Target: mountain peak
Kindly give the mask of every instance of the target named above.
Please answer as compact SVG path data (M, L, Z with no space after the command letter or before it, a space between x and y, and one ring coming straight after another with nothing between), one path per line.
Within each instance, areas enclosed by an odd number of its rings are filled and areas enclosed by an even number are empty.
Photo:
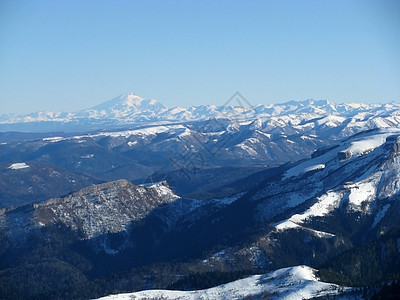
M139 96L133 93L128 93L126 94L122 94L118 96L99 105L93 107L88 110L93 111L101 113L103 115L108 116L112 118L118 118L130 116L140 113L146 112L150 112L157 113L167 108L165 106L154 99L146 99Z
M145 99L139 96L138 96L133 93L129 93L125 94L122 94L110 100L104 102L91 108L93 110L108 110L113 107L120 105L120 106L127 105L139 104Z

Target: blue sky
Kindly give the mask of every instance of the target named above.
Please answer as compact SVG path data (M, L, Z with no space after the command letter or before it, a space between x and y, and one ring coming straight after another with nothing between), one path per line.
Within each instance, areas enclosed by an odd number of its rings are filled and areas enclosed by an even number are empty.
M43 110L60 111L75 111L93 106L123 93L132 92L146 98L155 98L168 107L204 104L223 104L234 92L239 91L252 103L277 103L291 100L326 99L336 102L358 102L379 103L400 100L400 1L323 1L188 1L118 1L86 0L48 1L0 0L0 113L24 113Z

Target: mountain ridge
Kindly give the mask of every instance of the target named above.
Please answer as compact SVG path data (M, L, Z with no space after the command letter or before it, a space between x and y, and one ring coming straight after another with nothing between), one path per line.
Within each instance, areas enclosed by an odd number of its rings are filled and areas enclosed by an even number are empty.
M169 188L165 182L155 184L147 186L136 186L124 179L108 182L90 186L71 193L60 198L52 198L42 203L29 205L19 208L5 210L2 215L3 219L0 223L4 223L0 228L6 231L5 223L8 227L17 229L15 232L5 233L12 239L13 235L19 236L18 230L18 224L22 222L28 226L35 228L39 228L45 226L49 226L55 223L62 223L73 230L78 231L83 239L88 239L96 237L102 234L124 232L130 223L141 219L147 216L152 210L161 205L172 202L179 198ZM12 217L7 217L15 215L14 220L17 219L15 224ZM27 215L19 212L29 211Z
M70 131L81 127L91 129L109 128L114 126L153 124L162 122L167 123L187 122L210 118L252 119L261 118L282 117L295 114L313 115L314 118L333 115L339 115L359 120L367 118L366 112L372 114L376 117L395 117L399 115L400 104L394 102L382 104L348 103L337 104L326 100L315 100L311 99L300 101L291 101L273 104L260 104L253 106L228 106L203 105L186 107L174 107L168 108L156 100L143 98L132 93L120 95L93 107L75 112L38 112L25 115L12 114L0 116L0 131L18 130L26 131L27 125L31 125L31 130L49 131L49 128L63 128Z
M154 299L179 299L184 300L207 299L245 299L249 298L262 299L308 299L314 297L326 297L338 295L351 291L351 289L334 284L323 282L315 276L316 270L306 266L298 266L280 269L270 273L261 275L255 275L229 283L215 287L203 290L189 291L165 290L148 290L132 293L112 295L96 299L99 300L105 300Z

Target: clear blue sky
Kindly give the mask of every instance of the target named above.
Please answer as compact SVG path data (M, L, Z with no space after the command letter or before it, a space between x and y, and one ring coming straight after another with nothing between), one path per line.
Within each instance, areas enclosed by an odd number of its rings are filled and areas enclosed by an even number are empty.
M252 103L273 103L311 98L326 99L336 102L362 101L370 103L377 102L400 101L400 1L369 0L267 1L163 1L41 0L0 0L0 113L23 113L42 110L63 111L75 111L93 106L123 93L133 92L146 98L154 98L168 106L186 106L200 104L223 104L234 92L239 91Z

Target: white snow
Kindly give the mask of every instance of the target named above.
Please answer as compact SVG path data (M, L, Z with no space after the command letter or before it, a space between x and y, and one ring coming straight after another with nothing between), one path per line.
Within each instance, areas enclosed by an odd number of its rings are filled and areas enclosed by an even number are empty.
M191 132L190 129L185 128L185 130L177 136L181 137L190 136L191 136Z
M307 210L300 214L296 214L292 216L288 219L282 221L275 224L275 228L278 230L284 230L294 228L300 228L310 230L318 235L322 237L330 237L334 235L332 234L318 231L301 226L308 218L324 216L328 214L337 207L339 206L342 197L341 193L334 191L330 191L318 198L318 201L314 204Z
M347 118L343 117L332 115L330 115L326 117L321 119L316 122L319 125L324 125L328 127L335 127L343 123L346 119Z
M372 120L373 123L379 128L388 128L390 127L384 119L380 117L376 117L378 118Z
M162 125L158 126L151 126L137 129L121 131L111 132L102 132L98 133L72 137L75 139L81 139L87 137L92 137L90 138L106 136L113 137L123 137L127 138L133 135L147 136L151 135L155 135L166 132L184 133L188 129L182 125L173 125L167 126Z
M348 141L343 143L341 146L327 152L322 155L309 160L302 163L286 171L283 177L283 180L300 175L313 170L323 169L327 167L328 163L335 160L339 152L345 152L349 153L352 158L362 155L366 154L374 150L378 147L385 143L387 137L394 134L399 133L398 129L391 128L389 129L384 129L376 133L368 135L363 135L355 137Z
M304 265L280 269L264 275L254 275L246 278L205 290L189 291L153 290L148 290L139 292L114 295L107 296L99 299L104 300L120 300L143 299L179 299L183 300L212 299L242 299L246 297L251 297L259 295L266 296L268 295L268 299L284 299L288 300L307 299L324 296L340 294L341 290L346 291L350 289L333 284L319 281L315 274L316 270Z
M350 151L350 152L353 156L357 156L362 155L375 149L385 143L386 139L390 134L391 133L386 133L388 134L379 134L373 135L367 138L363 137L362 139L357 141L351 142L351 146L347 149L344 151Z
M10 169L15 170L28 168L31 166L27 165L24 161L23 163L16 163L12 164L7 168Z
M300 136L301 139L306 140L314 140L315 138L316 137L313 138L309 136L301 135L303 136Z
M171 199L174 199L181 198L175 194L171 189L166 186L164 181L160 181L162 182L153 183L148 185L143 185L145 186L149 189L151 189L157 192L159 196L163 197L167 196Z
M296 221L292 220L291 219L291 218L284 220L275 224L275 228L282 231L288 229L296 228L300 228L301 226L294 222ZM293 217L297 215L292 216Z
M344 187L350 189L349 199L349 203L354 210L361 210L361 207L364 201L367 203L375 199L379 182L381 177L381 172L377 172L372 174L366 179L362 181L348 184Z
M313 171L314 170L324 169L325 168L325 164L316 164L318 165L311 166L304 169L305 172Z
M64 140L64 137L49 137L47 138L43 138L43 141L48 142L58 142Z
M258 154L255 150L248 146L242 143L239 144L235 146L238 147L245 151L250 155L252 156L256 156Z
M321 169L325 168L327 162L331 161L331 160L336 158L337 154L337 150L333 150L335 151L329 151L326 153L313 159L311 159L292 168L285 172L283 179L287 179L291 177L298 176L307 172L311 170ZM324 167L321 166L324 165Z

